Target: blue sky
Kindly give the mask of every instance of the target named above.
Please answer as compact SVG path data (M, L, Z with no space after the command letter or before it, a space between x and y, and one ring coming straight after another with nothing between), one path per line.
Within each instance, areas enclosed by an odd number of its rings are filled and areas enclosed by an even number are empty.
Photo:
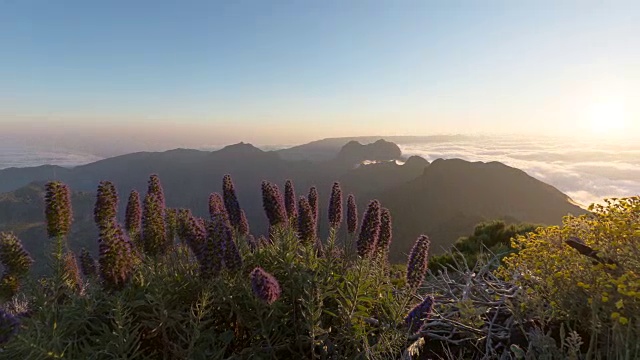
M521 132L587 135L640 135L640 2L634 1L159 1L66 1L0 0L0 127L22 134L50 129L94 129L108 127L127 132L153 124L158 137L182 136L204 141L194 134L205 130L217 133L215 142L246 140L267 143L297 143L321 137L344 135Z

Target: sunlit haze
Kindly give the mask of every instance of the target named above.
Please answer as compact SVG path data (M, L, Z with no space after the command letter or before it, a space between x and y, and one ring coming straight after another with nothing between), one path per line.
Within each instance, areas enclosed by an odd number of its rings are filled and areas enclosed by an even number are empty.
M0 1L0 39L4 53L0 59L0 124L3 134L28 141L54 135L62 142L77 141L83 135L93 143L108 139L122 145L141 140L155 146L200 146L246 141L262 144L295 144L324 137L362 135L424 135L444 133L523 133L600 139L640 135L640 3L633 1L506 1L481 2L439 1L324 1L320 2L258 1L227 2L213 1L102 1Z

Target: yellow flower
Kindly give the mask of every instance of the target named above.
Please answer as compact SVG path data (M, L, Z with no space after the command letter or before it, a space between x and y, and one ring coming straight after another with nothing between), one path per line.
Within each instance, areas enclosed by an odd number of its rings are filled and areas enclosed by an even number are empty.
M622 299L621 299L615 303L616 308L618 309L622 309L624 307L624 303Z
M620 313L616 312L613 312L611 315L611 319L614 320L618 319L620 317Z
M620 317L619 320L618 320L621 325L625 325L628 324L629 321L628 320L626 317Z

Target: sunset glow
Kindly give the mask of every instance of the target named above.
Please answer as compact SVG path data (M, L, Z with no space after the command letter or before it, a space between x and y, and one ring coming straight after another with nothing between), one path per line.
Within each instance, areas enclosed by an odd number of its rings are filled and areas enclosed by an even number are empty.
M613 101L592 104L588 109L588 117L591 131L595 134L606 135L618 135L623 134L626 129L627 131L627 114L623 103Z

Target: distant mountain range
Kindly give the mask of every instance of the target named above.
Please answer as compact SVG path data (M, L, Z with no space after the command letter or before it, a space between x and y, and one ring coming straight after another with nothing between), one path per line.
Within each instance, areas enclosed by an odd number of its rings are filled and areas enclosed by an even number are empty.
M129 192L134 188L144 194L148 177L152 172L159 175L164 187L168 207L189 207L199 216L206 216L208 195L215 191L220 192L223 174L231 174L237 190L240 203L247 213L252 232L257 234L266 233L267 221L262 209L260 186L262 179L283 185L286 179L293 179L298 195L306 195L310 186L317 186L320 194L321 234L326 232L326 208L332 181L340 181L345 194L353 193L357 196L360 214L371 199L377 198L390 209L394 220L394 241L392 247L392 261L402 261L416 237L422 233L430 235L434 253L441 252L460 236L468 234L478 222L500 218L513 222L526 222L546 224L559 224L565 214L582 214L584 210L574 205L568 197L553 187L535 179L520 170L498 163L469 162L457 159L445 160L439 159L430 164L424 159L416 156L404 159L397 144L380 139L365 145L345 138L338 147L338 140L325 140L279 151L263 151L249 144L239 143L213 152L183 149L177 149L164 152L141 152L110 158L70 169L57 166L0 169L0 207L0 230L13 230L19 235L36 258L42 258L45 243L43 185L48 180L60 180L68 184L74 192L73 202L76 223L70 241L76 250L82 245L96 251L96 232L92 222L93 193L99 181L112 180L119 190L121 214Z

